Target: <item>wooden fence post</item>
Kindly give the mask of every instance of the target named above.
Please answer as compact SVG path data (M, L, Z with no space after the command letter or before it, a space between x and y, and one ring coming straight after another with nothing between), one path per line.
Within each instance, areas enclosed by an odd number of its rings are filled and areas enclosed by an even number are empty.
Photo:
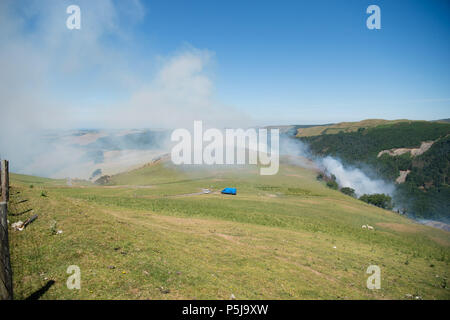
M6 160L1 160L1 179L0 177L1 185L1 201L6 202L10 201L9 200L9 162Z
M9 243L8 234L7 211L7 202L0 202L0 300L13 300L12 271L10 262L10 258Z

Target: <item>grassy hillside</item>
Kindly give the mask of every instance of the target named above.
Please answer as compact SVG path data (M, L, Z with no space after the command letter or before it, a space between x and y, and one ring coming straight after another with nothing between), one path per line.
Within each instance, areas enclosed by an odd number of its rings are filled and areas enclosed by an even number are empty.
M370 128L382 125L392 124L404 122L410 122L412 121L403 119L397 120L370 119L369 119L356 122L343 122L335 124L324 125L320 126L312 126L305 128L298 128L296 136L299 137L305 137L322 135L327 134L332 134L353 132L357 131L362 128Z
M131 172L113 176L108 186L99 186L76 182L70 187L59 181L16 175L11 176L10 222L24 220L35 212L40 217L22 232L10 230L15 298L26 298L53 280L54 284L42 295L42 299L229 299L232 293L238 299L406 299L412 295L427 299L449 299L450 233L417 224L399 215L369 205L326 187L315 179L316 173L284 164L276 176L259 176L255 168L204 169L181 170L164 163L157 163ZM378 265L381 269L381 290L366 289L366 270L369 265ZM81 290L67 290L68 265L78 265L81 269ZM237 187L237 196L222 195L218 191L227 186ZM360 228L364 224L374 225L374 232ZM196 194L203 188L210 188L214 193ZM62 234L55 234L55 230L62 230Z
M393 181L400 175L400 170L404 171L409 170L405 183L399 185L397 198L409 213L421 218L436 219L450 219L450 189L449 185L450 153L450 124L446 123L415 121L383 124L372 128L361 128L354 132L331 134L324 134L317 136L303 137L302 140L308 143L313 153L321 155L330 155L341 158L345 163L359 166L363 168L369 165L377 175L389 180ZM419 148L424 141L435 141L430 149L422 154L414 157L409 153L396 156L385 154L379 156L380 151L398 148Z

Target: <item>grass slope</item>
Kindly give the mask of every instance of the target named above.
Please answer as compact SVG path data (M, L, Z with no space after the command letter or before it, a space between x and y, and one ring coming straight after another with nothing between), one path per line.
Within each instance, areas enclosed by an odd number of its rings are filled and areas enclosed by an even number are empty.
M417 224L391 212L374 207L330 189L315 180L315 172L283 164L276 176L260 176L255 168L203 169L181 170L160 162L137 170L114 176L109 186L97 186L75 182L70 188L59 181L11 174L10 222L24 219L36 212L40 217L22 232L10 230L11 250L16 298L26 298L52 280L56 283L40 297L45 299L228 299L232 293L239 299L404 299L407 294L418 295L425 299L450 299L448 285L450 253L450 233ZM69 290L66 286L68 265L78 265L81 269L81 290ZM381 290L366 289L368 265L378 265L381 269ZM238 187L237 196L227 196L219 193L188 195L204 188L219 190L226 186ZM54 222L62 234L52 234L50 227ZM375 226L375 232L362 229L363 223Z
M367 119L357 122L343 122L335 124L317 126L313 126L306 128L301 128L297 129L297 137L306 137L322 135L327 134L332 134L354 132L361 128L370 128L375 127L381 125L389 125L404 122L412 122L409 120L404 119L396 120L370 119Z

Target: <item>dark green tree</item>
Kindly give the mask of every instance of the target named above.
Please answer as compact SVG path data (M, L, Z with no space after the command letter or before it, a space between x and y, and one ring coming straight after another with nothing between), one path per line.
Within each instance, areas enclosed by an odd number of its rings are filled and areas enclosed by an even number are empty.
M338 185L336 181L332 180L331 180L329 181L328 181L326 185L328 185L326 186L332 189L337 190L338 190Z
M389 210L393 208L392 199L389 195L383 194L364 194L358 199L360 200L378 207L385 209L389 209Z
M348 187L344 187L340 189L341 192L352 197L355 197L355 190L352 188Z

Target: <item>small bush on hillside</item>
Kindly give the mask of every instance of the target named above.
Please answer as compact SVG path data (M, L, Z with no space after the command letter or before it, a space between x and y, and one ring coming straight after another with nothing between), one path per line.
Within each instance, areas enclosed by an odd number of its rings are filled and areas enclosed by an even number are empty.
M389 209L389 210L393 208L392 199L391 197L385 194L364 194L358 199L360 200L384 209Z
M352 188L348 187L344 187L340 189L341 192L352 197L355 197L355 190Z
M50 229L51 235L56 235L57 233L57 223L56 221L52 221L51 226L50 224Z
M337 190L338 190L339 187L338 186L337 182L333 180L329 180L331 181L328 181L326 185L328 185L326 186L332 189Z

